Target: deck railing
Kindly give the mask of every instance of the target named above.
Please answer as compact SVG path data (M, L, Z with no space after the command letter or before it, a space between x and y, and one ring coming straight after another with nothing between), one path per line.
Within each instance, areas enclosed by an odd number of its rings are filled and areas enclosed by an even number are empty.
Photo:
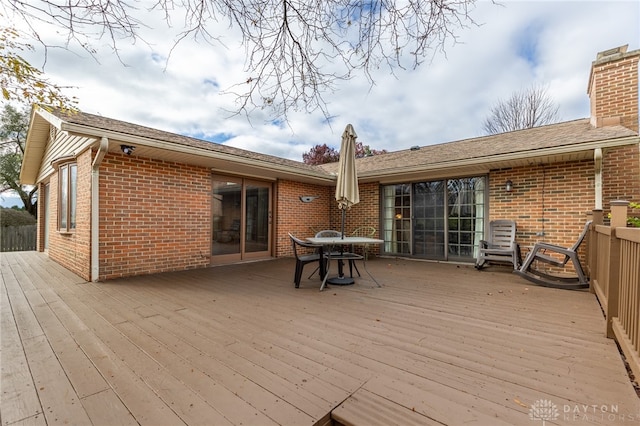
M622 350L635 376L640 378L640 228L626 228L628 201L613 201L611 205L611 226L604 226L602 211L594 211L588 257L589 268L591 276L591 291L595 293L605 313L607 325L606 331L607 337L615 339Z

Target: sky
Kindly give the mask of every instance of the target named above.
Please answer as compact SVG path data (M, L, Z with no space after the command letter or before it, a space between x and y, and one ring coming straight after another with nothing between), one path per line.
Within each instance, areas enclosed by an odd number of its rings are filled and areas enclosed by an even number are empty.
M475 137L483 134L483 123L493 105L515 93L536 85L546 87L551 98L559 107L561 121L589 117L589 101L586 91L591 63L600 51L627 44L630 50L640 49L640 1L502 1L499 5L483 0L473 6L470 15L477 24L455 30L457 40L445 42L444 52L436 51L431 59L414 70L397 70L395 76L383 68L373 75L373 87L361 74L336 85L335 90L324 95L333 118L329 125L321 112L289 114L288 126L272 120L260 109L247 118L242 115L231 117L227 111L234 108L234 98L222 93L244 75L245 52L231 31L225 28L224 45L213 45L185 39L169 54L177 32L150 18L143 34L146 43L120 42L120 60L106 47L97 44L97 60L78 48L49 50L45 63L41 48L26 53L25 58L34 66L45 64L44 71L51 82L68 87L64 93L78 98L78 107L83 111L258 152L301 161L302 154L323 143L338 149L342 132L349 122L354 126L359 141L373 149L392 151ZM60 40L56 34L43 30L43 35L53 42Z

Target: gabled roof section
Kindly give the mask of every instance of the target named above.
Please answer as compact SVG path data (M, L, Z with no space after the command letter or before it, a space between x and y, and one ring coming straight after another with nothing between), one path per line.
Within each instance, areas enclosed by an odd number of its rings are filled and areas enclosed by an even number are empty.
M38 173L39 172L51 131L51 125L59 130L62 124L60 120L42 108L34 107L31 112L30 117L29 127L27 135L20 176L20 182L27 184L35 184Z

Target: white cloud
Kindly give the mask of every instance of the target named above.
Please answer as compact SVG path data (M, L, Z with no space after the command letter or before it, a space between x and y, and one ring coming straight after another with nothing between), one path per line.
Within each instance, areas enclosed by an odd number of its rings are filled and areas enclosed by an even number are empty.
M84 111L184 134L204 136L227 135L229 145L297 160L314 145L326 143L337 148L346 123L353 123L360 140L375 149L396 150L477 136L482 133L482 123L490 107L498 100L535 83L546 85L560 108L561 119L568 120L589 116L589 106L586 89L590 66L597 52L625 44L631 49L639 49L640 3L636 1L567 1L561 2L525 1L505 1L502 7L482 0L471 14L480 25L458 30L459 44L447 44L446 54L436 53L432 63L426 63L414 71L398 71L396 79L384 68L375 76L376 84L371 88L362 75L338 85L336 93L325 94L333 120L330 127L320 112L310 114L294 113L289 116L290 126L271 125L267 111L254 111L250 122L243 116L232 116L226 111L235 109L234 99L220 93L244 78L244 51L226 27L215 28L225 33L224 46L185 40L174 49L168 64L164 60L169 54L176 32L145 29L143 36L150 46L141 43L121 45L120 56L125 67L115 54L99 53L99 63L88 57L60 50L50 51L45 71L54 82L79 88L68 92L78 97ZM155 15L147 23L156 28L164 28ZM41 55L27 58L34 64L42 63Z

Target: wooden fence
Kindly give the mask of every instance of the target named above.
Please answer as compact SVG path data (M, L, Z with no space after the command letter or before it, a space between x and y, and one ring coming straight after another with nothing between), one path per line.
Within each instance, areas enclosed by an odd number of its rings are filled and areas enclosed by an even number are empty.
M0 228L0 252L17 251L28 251L36 249L36 225L13 226Z
M635 377L640 377L640 228L626 228L628 201L613 201L611 205L611 226L604 226L602 211L594 211L589 247L588 260L591 279L591 291L596 294L605 314L607 323L606 334L617 341L625 356Z

